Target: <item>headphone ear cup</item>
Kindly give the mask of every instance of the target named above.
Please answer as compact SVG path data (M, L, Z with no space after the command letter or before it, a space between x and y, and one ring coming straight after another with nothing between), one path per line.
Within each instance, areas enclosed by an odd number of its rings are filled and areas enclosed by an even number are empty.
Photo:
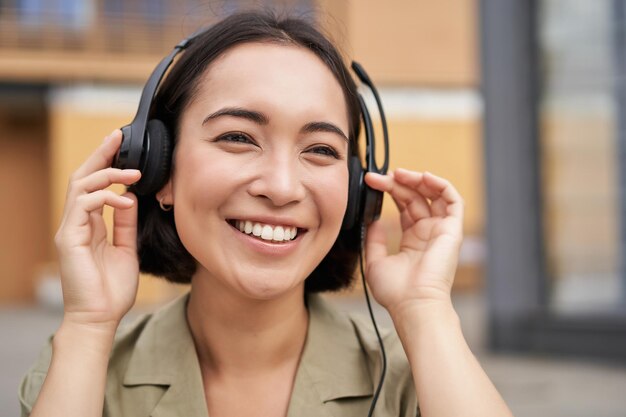
M172 145L169 133L164 123L156 118L148 121L146 128L146 134L144 152L146 153L142 157L141 169L142 176L139 182L133 186L133 191L140 195L145 195L154 193L161 189L169 177L171 162L171 155Z
M354 155L350 157L349 166L349 185L347 206L342 225L342 229L347 230L352 229L355 225L359 223L361 215L361 205L363 194L363 190L365 186L364 181L364 172L359 157Z
M366 225L370 224L381 217L380 216L382 210L383 196L382 192L371 188L365 184L364 185L365 188L363 192L364 196L363 201L363 207L360 221Z

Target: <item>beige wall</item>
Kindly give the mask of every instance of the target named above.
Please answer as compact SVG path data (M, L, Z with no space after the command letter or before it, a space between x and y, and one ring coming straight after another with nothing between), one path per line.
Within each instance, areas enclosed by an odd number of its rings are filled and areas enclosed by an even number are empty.
M24 302L32 299L34 292L34 277L50 255L48 243L49 207L47 176L48 154L46 138L47 121L43 109L26 107L10 110L3 106L0 110L0 190L1 199L0 232L0 302Z
M347 1L319 0L320 7L327 12L321 16L321 22L342 46L349 57L362 63L377 81L384 84L397 84L428 85L446 87L476 85L478 80L477 29L478 10L476 0L392 0L388 1L370 0Z
M46 51L30 50L26 48L0 48L0 79L13 82L40 82L49 83L91 80L128 82L126 81L140 82L146 79L160 58L158 54L141 54L121 57L114 53L95 52L87 53L78 53L70 51Z
M392 140L390 168L402 167L418 171L428 171L448 179L454 184L466 201L464 228L467 234L481 234L484 228L483 179L482 140L480 123L475 120L443 120L395 119L390 121L390 135ZM385 213L393 208L393 204L386 204Z

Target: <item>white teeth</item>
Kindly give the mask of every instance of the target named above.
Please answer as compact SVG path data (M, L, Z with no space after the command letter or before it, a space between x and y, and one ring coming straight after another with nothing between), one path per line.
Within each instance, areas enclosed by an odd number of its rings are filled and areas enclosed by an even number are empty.
M279 242L293 240L297 235L297 227L274 226L248 221L236 220L234 223L235 227L243 233L247 234L251 234L264 240Z
M274 229L273 234L273 240L278 241L283 241L285 234L283 227L279 226L278 226Z
M262 231L261 238L265 240L272 240L273 238L273 231L271 226L265 225L264 227L263 225Z

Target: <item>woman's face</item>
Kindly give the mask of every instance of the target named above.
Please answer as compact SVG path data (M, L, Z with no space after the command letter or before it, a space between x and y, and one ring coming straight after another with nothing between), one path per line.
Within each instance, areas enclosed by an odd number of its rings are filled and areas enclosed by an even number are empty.
M201 79L198 92L181 117L179 134L174 156L174 173L162 193L165 202L174 204L175 222L181 241L198 263L198 271L192 280L207 280L213 286L219 286L249 298L268 299L302 288L303 282L329 251L339 232L347 203L348 181L347 157L349 124L346 102L340 85L326 65L310 51L294 45L269 43L246 43L231 48L212 63Z

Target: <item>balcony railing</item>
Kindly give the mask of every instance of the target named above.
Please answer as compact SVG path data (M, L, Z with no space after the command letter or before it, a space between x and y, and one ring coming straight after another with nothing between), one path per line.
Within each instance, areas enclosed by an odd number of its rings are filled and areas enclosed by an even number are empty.
M51 81L82 80L101 80L134 81L143 80L160 57L182 39L202 27L208 26L220 17L246 7L270 6L300 14L310 14L314 0L144 0L0 0L0 80Z
M42 10L35 13L28 13L20 9L0 7L0 49L18 49L24 51L60 51L85 52L91 54L95 52L125 54L139 53L144 55L159 54L170 49L176 42L196 29L211 22L210 15L169 15L159 19L136 13L91 13L80 18L74 14L64 13L60 11Z
M236 10L249 7L272 7L301 14L310 14L313 9L314 0L96 0L2 0L0 4L0 48L22 48L40 50L50 50L97 51L123 53L162 53L186 35Z

